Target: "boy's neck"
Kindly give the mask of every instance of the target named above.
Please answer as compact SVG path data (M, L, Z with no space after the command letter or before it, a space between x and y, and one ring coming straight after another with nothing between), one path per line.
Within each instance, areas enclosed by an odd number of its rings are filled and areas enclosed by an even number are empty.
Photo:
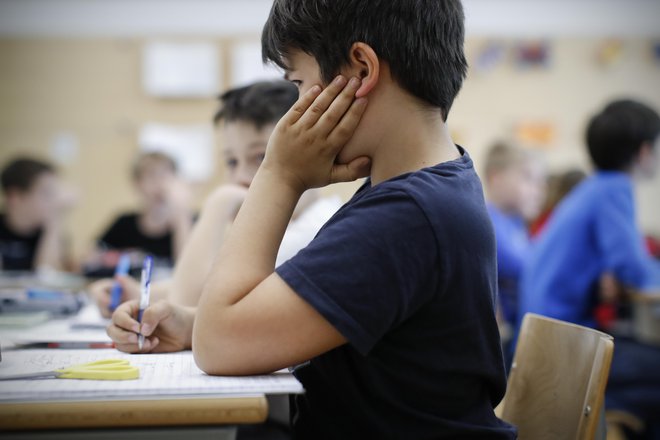
M376 138L371 156L372 163L371 172L372 186L405 173L412 172L444 162L454 160L460 157L460 153L451 138L448 127L442 119L440 112L433 112L421 109L417 102L407 99L400 99L398 105L390 106L397 109L382 118L380 136Z

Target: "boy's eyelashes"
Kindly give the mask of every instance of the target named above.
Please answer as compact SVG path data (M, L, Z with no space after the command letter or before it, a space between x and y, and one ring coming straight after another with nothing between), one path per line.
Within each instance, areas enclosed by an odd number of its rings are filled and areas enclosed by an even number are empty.
M302 85L302 81L301 80L289 79L289 82L293 83L298 89L300 89Z
M262 152L249 156L249 162L252 163L261 164L265 158L265 152ZM225 161L227 168L232 169L233 169L237 168L239 164L239 160L237 159L228 159Z

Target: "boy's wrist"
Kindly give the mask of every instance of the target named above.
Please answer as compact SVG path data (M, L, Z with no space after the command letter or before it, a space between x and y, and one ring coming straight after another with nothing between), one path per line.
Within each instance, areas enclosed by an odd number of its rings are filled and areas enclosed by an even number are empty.
M252 184L253 186L257 180L272 192L275 193L279 193L284 192L289 195L296 198L297 201L308 188L304 181L297 177L295 173L289 170L274 167L263 164L256 176Z

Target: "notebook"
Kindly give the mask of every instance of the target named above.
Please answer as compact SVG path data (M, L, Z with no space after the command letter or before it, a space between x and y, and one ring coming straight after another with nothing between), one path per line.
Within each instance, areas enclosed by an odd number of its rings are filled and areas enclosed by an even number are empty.
M277 394L295 394L304 392L301 384L289 372L280 372L268 375L239 377L211 376L204 374L195 364L191 351L162 354L135 355L125 354L113 349L71 350L21 350L4 352L0 366L0 376L51 370L82 363L111 358L125 359L140 369L140 378L135 380L113 381L61 379L49 379L0 381L0 402L14 401L91 400L185 396Z

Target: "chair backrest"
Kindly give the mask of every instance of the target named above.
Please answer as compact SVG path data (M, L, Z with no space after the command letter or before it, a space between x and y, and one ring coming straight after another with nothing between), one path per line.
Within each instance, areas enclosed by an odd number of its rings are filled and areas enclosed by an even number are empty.
M595 330L569 323L528 313L524 318L507 386L506 395L499 412L502 418L518 427L520 440L571 439L593 439L597 429L613 352L613 337Z

